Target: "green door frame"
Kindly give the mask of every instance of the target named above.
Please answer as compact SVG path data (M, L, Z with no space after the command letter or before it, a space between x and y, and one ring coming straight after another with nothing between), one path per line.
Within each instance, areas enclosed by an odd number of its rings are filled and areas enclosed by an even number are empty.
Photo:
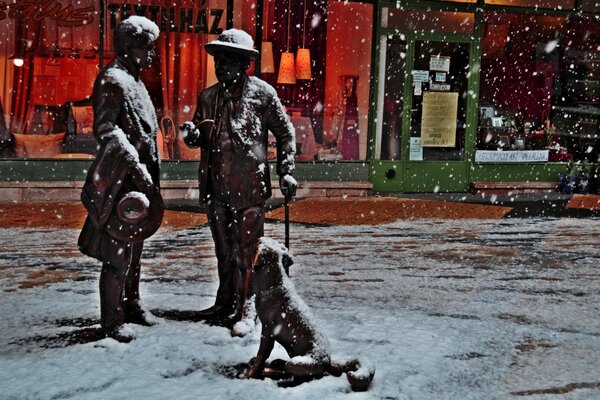
M375 159L376 152L377 116L375 111L372 125L370 176L376 192L467 192L470 182L470 171L474 156L477 125L477 115L480 74L476 66L480 65L483 18L483 12L474 12L474 32L470 34L462 34L439 32L428 33L399 30L381 27L380 20L376 23L377 39L375 43L376 50L374 56L374 93L373 97L376 110L380 109L378 104L380 87L380 69L385 67L380 64L382 37L386 36L389 38L402 35L406 38L407 46L402 128L401 159L392 161ZM467 90L471 95L467 97L466 128L463 161L409 161L412 92L415 45L416 40L425 40L442 42L465 43L469 44L469 58L470 74L468 78ZM381 5L378 14L382 14Z

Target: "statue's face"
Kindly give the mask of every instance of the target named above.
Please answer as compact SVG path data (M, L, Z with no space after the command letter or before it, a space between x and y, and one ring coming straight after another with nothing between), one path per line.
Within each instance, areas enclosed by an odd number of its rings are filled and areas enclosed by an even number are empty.
M237 79L243 75L248 63L249 62L242 57L224 52L219 52L214 55L215 67L215 73L219 82L231 82Z
M152 64L153 57L156 55L156 51L154 42L148 38L146 38L139 40L133 40L130 44L129 48L128 55L132 59L134 63L137 67L142 69L147 68Z

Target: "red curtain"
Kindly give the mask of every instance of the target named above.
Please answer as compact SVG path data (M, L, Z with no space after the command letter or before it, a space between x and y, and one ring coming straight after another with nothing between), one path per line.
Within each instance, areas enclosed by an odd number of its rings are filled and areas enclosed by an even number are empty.
M205 57L201 57L205 37L203 33L173 32L161 32L157 44L160 62L162 101L163 105L162 116L172 119L174 125L172 130L165 129L162 133L166 143L170 140L169 136L177 133L177 127L187 120L191 119L196 106L197 96L203 85L202 72L206 70ZM199 155L199 149L190 149L183 143L181 138L177 137L173 147L175 158L188 159L197 159ZM191 11L193 16L197 16L203 8L209 14L207 1L203 7L202 2L191 0L177 1L177 7L185 8L188 17ZM167 0L163 0L163 5L167 6L173 4Z

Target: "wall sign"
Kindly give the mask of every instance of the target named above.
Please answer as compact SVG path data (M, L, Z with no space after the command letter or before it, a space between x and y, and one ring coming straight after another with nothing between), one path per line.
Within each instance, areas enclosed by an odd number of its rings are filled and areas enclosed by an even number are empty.
M477 150L475 154L475 162L482 163L512 163L535 162L544 162L548 161L549 150L535 150L513 151L482 150Z
M219 34L224 30L220 26L223 19L224 9L210 9L204 8L205 1L200 1L202 8L168 7L157 5L145 5L126 3L111 3L107 5L110 22L110 28L115 29L117 22L117 14L122 21L132 15L138 15L147 17L158 25L162 32L172 32L206 34ZM96 7L90 6L79 7L69 4L69 0L16 0L12 3L6 0L0 0L0 21L8 18L25 22L29 21L42 22L46 19L54 20L59 27L79 27L94 23L97 12Z
M423 92L421 130L421 143L422 147L454 147L456 142L456 129L458 106L458 92L430 92Z
M223 20L224 9L191 8L179 7L167 7L156 5L144 5L125 3L110 3L108 6L111 30L115 28L117 23L117 15L119 15L121 21L132 15L144 16L156 23L162 32L196 33L197 34L219 34L224 30L219 26Z
M34 0L16 0L12 4L5 1L0 1L0 21L7 18L14 19L18 19L24 22L29 21L40 22L47 18L55 21L58 26L65 27L78 27L93 23L96 10L94 6L90 6L77 8L71 4L63 5L61 1L55 0L44 0L40 1Z

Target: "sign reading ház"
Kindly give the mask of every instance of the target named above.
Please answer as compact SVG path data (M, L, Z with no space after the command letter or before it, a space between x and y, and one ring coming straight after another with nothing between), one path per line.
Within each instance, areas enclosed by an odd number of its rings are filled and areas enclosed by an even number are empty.
M548 150L535 150L513 151L477 150L475 154L475 162L482 163L511 163L534 162L544 162L548 161Z
M202 8L197 7L193 8L166 7L162 6L132 4L126 3L112 3L107 6L110 13L110 26L113 30L117 23L117 14L120 13L120 20L123 20L132 15L136 15L145 16L157 24L162 32L196 33L207 34L220 34L223 29L219 27L221 21L223 16L224 10L220 9L208 9L204 7L205 1L201 1ZM209 27L209 19L212 18L212 20Z

